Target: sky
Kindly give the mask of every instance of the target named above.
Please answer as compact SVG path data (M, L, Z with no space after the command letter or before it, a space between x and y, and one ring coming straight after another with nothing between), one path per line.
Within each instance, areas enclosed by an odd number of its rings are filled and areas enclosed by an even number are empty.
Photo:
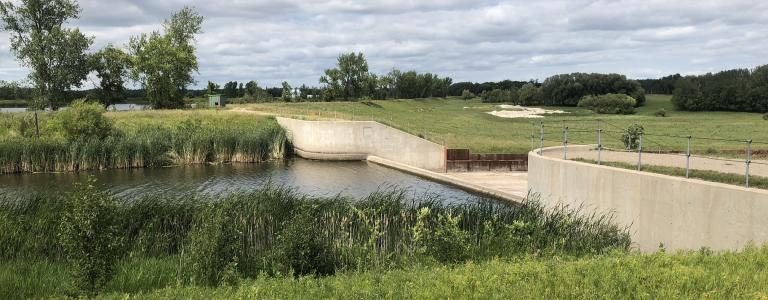
M161 29L162 20L185 6L194 7L204 18L203 33L197 36L199 71L195 76L197 87L203 87L208 80L219 83L256 80L261 86L278 86L283 80L295 85L317 86L323 70L332 67L339 53L361 51L367 57L371 71L384 74L393 68L435 73L458 81L541 80L553 74L576 72L620 73L632 78L656 78L674 73L697 74L733 68L749 68L768 63L768 1L751 0L690 1L686 0L600 1L580 0L558 1L413 0L331 1L302 0L200 1L163 0L80 0L81 18L68 24L96 38L91 50L95 51L109 43L123 48L130 36ZM23 80L28 72L14 58L9 49L8 33L0 33L0 80Z

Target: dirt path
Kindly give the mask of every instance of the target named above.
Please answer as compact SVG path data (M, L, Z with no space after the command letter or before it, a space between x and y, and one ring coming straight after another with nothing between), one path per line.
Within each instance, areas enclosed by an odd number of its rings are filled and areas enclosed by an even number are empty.
M744 160L711 158L707 157L691 156L690 161L690 168L698 170L707 170L737 174L745 174L745 164ZM643 152L641 156L641 163L644 165L651 165L682 168L685 168L686 160L685 155L679 154L669 154L647 153ZM638 156L637 152L631 152L611 151L603 150L600 157L604 161L629 163L630 164L637 164L638 160ZM578 158L592 160L597 160L598 151L590 146L569 146L567 151L568 159ZM768 177L768 161L760 160L754 160L750 166L750 174L754 176ZM544 156L563 158L563 152L561 148L545 151Z

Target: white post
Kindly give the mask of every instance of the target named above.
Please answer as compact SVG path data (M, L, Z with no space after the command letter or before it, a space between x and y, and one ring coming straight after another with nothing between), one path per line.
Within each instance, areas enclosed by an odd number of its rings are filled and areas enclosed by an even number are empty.
M566 160L567 160L567 155L568 137L568 127L564 127L564 138L563 145L564 143L563 154L563 159Z

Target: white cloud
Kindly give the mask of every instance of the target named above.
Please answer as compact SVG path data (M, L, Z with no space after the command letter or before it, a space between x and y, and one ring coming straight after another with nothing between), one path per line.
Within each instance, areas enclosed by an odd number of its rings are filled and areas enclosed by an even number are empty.
M201 87L206 81L257 80L263 85L275 86L285 79L295 85L304 84L315 85L323 70L333 65L339 52L364 51L374 71L383 73L393 68L410 69L453 77L455 81L523 80L540 79L561 72L618 72L634 77L654 77L674 73L689 73L765 64L764 52L768 44L768 2L745 0L716 1L608 0L503 1L492 0L376 0L364 1L342 0L236 0L232 1L134 0L81 0L82 18L71 24L96 38L95 49L107 44L124 45L132 35L159 29L164 18L186 5L195 6L205 18L204 31L198 38L200 71L196 78ZM0 80L22 79L26 72L9 52L7 34L0 35Z

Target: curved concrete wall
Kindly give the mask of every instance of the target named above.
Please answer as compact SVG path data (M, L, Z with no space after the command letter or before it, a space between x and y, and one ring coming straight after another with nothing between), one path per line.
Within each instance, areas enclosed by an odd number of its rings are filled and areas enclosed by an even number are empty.
M377 156L392 161L436 172L445 172L445 150L443 146L404 132L376 122L368 121L310 121L282 118L277 118L278 123L286 129L298 155L305 158L324 160L365 160L370 155Z
M542 201L548 205L563 203L573 206L583 205L585 212L613 212L618 223L630 226L634 243L641 251L655 251L661 243L669 250L709 248L715 250L740 249L751 242L762 244L768 241L768 191L697 180L595 165L546 156L546 149L561 155L560 147L546 148L542 157L536 151L530 152L528 182L530 191L541 195Z

